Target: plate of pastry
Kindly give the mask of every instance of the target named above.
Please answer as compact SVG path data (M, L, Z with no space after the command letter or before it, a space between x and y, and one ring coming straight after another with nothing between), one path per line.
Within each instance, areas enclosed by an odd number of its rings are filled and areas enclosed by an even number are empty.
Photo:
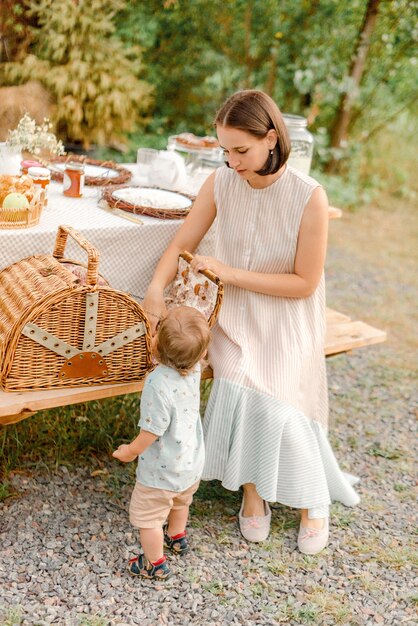
M195 154L201 157L205 157L215 161L221 162L223 159L223 151L216 137L212 136L197 136L192 133L185 132L177 135L170 136L168 140L168 149L171 149L188 154Z

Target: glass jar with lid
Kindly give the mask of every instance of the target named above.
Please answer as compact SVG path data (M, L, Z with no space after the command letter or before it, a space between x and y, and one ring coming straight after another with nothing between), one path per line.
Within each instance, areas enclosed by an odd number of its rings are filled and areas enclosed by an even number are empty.
M312 160L314 141L313 135L307 129L307 119L301 116L289 114L283 114L283 118L289 134L291 145L291 150L288 162L290 166L306 174L309 174Z
M46 189L50 182L51 174L49 169L41 166L30 166L28 169L28 174L33 180L35 185L38 185L44 189Z
M65 168L63 176L63 195L70 197L77 198L82 196L85 182L85 168L84 163L70 161L65 163Z
M46 206L47 204L47 196L48 188L51 178L51 174L49 169L41 166L32 166L28 168L28 174L32 179L36 190L39 196Z

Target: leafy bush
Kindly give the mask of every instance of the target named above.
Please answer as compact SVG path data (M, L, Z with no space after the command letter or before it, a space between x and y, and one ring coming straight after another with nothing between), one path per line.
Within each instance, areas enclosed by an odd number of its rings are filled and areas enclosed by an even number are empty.
M133 59L114 35L113 19L117 11L122 9L126 3L120 0L109 3L104 0L30 0L28 13L36 18L37 24L32 31L33 40L28 55L20 62L5 63L2 70L6 80L14 84L38 79L55 97L56 103L54 117L57 133L64 141L82 142L85 147L94 142L100 145L108 143L124 141L127 134L146 122L145 115L149 109L152 99L152 90L149 84L138 78L142 70L139 51L135 49Z

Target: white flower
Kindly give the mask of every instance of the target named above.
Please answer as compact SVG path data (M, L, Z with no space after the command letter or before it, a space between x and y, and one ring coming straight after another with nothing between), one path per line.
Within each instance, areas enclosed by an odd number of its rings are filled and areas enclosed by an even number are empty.
M36 122L26 112L14 130L10 130L6 142L7 145L17 147L22 150L25 150L35 155L39 154L43 151L49 152L50 154L61 155L65 154L64 144L51 132L52 125L46 117L41 125L36 125Z

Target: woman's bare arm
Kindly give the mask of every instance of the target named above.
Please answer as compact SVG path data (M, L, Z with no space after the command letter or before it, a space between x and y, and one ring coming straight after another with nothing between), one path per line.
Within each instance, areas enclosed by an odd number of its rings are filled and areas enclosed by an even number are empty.
M163 297L164 288L173 280L177 270L179 254L186 250L193 252L211 226L216 216L216 209L214 199L214 185L215 171L208 178L203 185L188 216L159 261L143 302L143 307L150 317L151 324L154 328L158 318L164 314L165 308Z

